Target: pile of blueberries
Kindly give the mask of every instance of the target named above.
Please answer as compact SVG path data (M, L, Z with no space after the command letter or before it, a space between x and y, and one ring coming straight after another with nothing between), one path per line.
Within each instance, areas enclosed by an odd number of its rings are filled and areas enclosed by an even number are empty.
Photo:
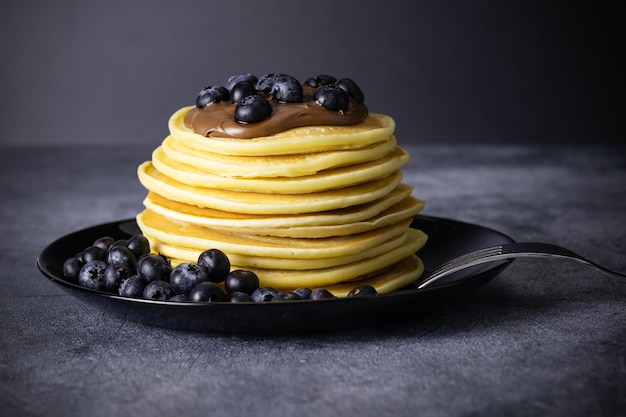
M229 259L225 253L218 249L207 249L199 255L197 263L187 262L172 267L170 260L163 255L151 253L149 241L141 234L136 234L127 239L116 240L108 236L99 238L81 252L65 261L63 267L63 273L66 280L84 287L128 297L186 302L265 302L309 299L314 300L336 298L332 293L323 288L299 288L293 291L280 291L271 287L259 286L259 278L253 271L238 269L232 271ZM376 289L368 285L356 286L347 297L373 295L377 295Z
M295 77L285 74L267 74L259 78L254 75L248 73L231 76L225 86L206 86L200 92L196 100L196 106L201 109L213 103L229 102L236 103L234 115L236 121L243 124L259 122L269 118L272 113L272 106L268 100L268 98L278 103L295 103L302 102L304 98L302 85ZM318 104L331 111L348 111L350 97L363 105L364 99L363 92L353 80L348 78L337 79L329 75L319 75L307 79L303 84L315 89L313 98Z

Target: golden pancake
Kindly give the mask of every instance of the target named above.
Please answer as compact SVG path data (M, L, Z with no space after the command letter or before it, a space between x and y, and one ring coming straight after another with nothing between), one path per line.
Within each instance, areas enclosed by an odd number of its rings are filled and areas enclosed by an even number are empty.
M412 255L398 262L387 268L359 279L326 286L324 287L337 297L345 297L355 287L361 285L370 285L374 287L379 294L385 294L405 287L413 283L423 274L424 266L420 258L416 255Z
M329 286L364 278L383 270L412 255L423 247L427 239L426 235L416 229L410 229L405 243L387 252L351 263L324 268L291 270L287 269L263 268L257 268L246 265L238 265L231 262L231 269L245 269L253 271L259 278L260 286L270 286L279 289L287 289L301 287L317 288L322 287L326 288ZM175 260L174 264L187 260Z
M233 264L233 269L249 269L257 274L262 285L280 288L296 288L302 286L313 288L318 287L324 287L342 282L353 280L381 269L388 267L413 254L423 247L426 241L426 235L416 229L412 229L407 232L409 236L404 244L390 251L377 256L352 263L319 269L295 270L271 269L263 269L248 267L243 268Z
M352 263L377 256L395 249L410 239L416 238L415 232L402 233L392 237L388 240L372 247L353 254L323 258L311 258L307 259L291 258L280 258L261 256L245 255L234 253L226 253L232 264L241 268L253 268L299 270L327 268ZM162 242L150 235L146 234L154 251L170 258L183 262L197 262L199 255L206 249L202 248L192 248L177 246Z
M179 182L190 186L266 193L289 194L299 194L330 190L358 184L389 175L401 168L408 160L408 154L401 148L395 147L386 155L378 159L349 166L320 171L314 175L294 177L262 178L241 178L230 176L229 172L222 175L217 175L168 158L160 146L152 153L152 165L161 173Z
M344 126L315 126L295 128L273 135L251 139L219 138L206 137L195 133L190 129L184 126L183 119L186 112L194 106L189 106L180 109L171 116L168 125L171 134L176 141L180 141L195 149L215 153L227 155L258 156L324 152L359 148L388 139L395 129L395 123L393 119L385 115L370 113L364 121L356 125Z
M154 238L159 241L170 245L204 250L210 248L218 248L226 253L252 256L297 259L325 258L351 255L381 244L399 234L405 233L411 222L411 219L370 231L353 235L314 239L299 239L258 235L240 234L234 229L229 233L188 224L179 224L147 209L137 215L136 220L143 233Z
M410 196L412 188L405 184L399 184L395 189L385 196L374 201L345 208L321 212L294 214L268 215L235 213L191 205L167 199L153 192L149 192L144 201L146 207L166 217L180 221L213 228L232 228L263 229L308 227L350 224L369 220ZM420 201L420 207L424 207L424 202Z
M172 200L203 207L207 207L225 211L253 214L283 214L306 213L338 209L369 202L385 196L399 185L403 177L401 171L397 171L386 177L374 180L369 182L340 189L304 194L273 194L236 191L194 187L176 181L156 170L149 160L139 166L138 171L139 180L145 188Z
M144 200L144 205L151 210L164 216L175 222L179 222L193 224L227 232L235 228L240 233L299 238L316 238L347 235L364 232L392 224L416 215L425 206L423 202L411 196L406 197L399 202L370 218L355 222L326 225L298 226L283 226L277 227L275 223L280 223L281 217L266 219L272 221L273 226L264 226L265 222L248 222L242 224L237 221L219 221L224 218L216 219L189 213L193 212L201 212L207 209L185 205L185 212L170 208L175 204L180 207L182 203L174 203L162 197L153 194ZM161 204L153 200L154 196L160 200Z
M239 156L223 155L191 148L186 143L174 140L173 136L168 136L161 144L162 151L168 158L220 176L230 176L238 178L277 177L281 176L290 177L309 175L328 169L371 161L388 154L396 146L397 140L392 136L383 141L361 148L337 151L271 156Z

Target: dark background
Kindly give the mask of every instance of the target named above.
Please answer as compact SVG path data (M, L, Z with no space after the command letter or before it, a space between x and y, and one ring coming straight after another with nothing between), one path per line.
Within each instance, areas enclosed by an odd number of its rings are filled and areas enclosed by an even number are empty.
M617 119L623 115L623 77L617 58L623 55L623 43L618 37L618 20L622 15L602 2L589 6L567 2L503 1L329 1L252 1L162 0L146 2L115 0L97 2L76 0L32 1L4 0L0 6L0 118L3 144L137 144L157 146L166 134L167 117L177 108L193 103L199 90L206 84L224 84L229 75L248 71L260 76L272 72L290 73L300 79L322 73L352 78L363 88L370 111L389 114L397 120L397 135L400 143L502 143L548 142L557 144L618 143L624 135Z

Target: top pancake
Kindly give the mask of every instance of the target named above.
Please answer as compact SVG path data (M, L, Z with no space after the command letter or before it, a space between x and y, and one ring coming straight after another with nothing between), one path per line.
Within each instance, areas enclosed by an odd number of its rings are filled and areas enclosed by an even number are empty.
M337 150L354 149L363 147L386 140L391 136L395 128L395 122L391 117L380 114L370 113L364 121L356 125L344 126L313 126L291 129L274 135L250 139L214 138L200 135L185 126L183 122L184 116L193 106L189 106L180 109L171 116L168 125L172 137L177 141L181 141L190 147L198 150L227 155L254 156L283 155L292 154L325 152Z

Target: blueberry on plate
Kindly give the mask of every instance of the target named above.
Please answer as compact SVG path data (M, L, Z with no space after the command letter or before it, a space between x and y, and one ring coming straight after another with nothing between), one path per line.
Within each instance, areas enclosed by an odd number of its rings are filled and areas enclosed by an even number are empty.
M174 294L173 290L168 282L161 280L157 280L151 282L146 285L142 294L144 299L159 300L167 300L171 298Z
M189 296L189 300L193 302L216 302L227 301L227 296L224 292L216 283L210 281L206 281L199 284L192 289Z
M109 236L104 236L97 239L93 242L93 246L95 246L99 247L104 250L107 251L111 245L115 242L115 239Z
M333 299L338 298L329 291L323 288L317 288L312 291L310 298L312 300Z
M120 263L112 263L107 266L104 272L105 285L107 290L113 292L118 292L119 287L120 283L134 274L134 270L129 267L128 265Z
M254 302L270 302L279 291L272 287L259 287L252 292L251 296Z
M311 289L305 287L302 287L295 289L293 292L297 294L302 298L300 299L309 299L311 295L312 291Z
M230 261L227 255L222 251L218 249L209 249L202 252L198 257L197 264L206 268L208 275L208 280L217 283L224 281L230 270Z
M290 301L300 300L302 299L297 293L288 291L280 291L273 297L271 301L273 302Z
M110 249L108 252L107 262L110 264L116 263L120 263L126 265L130 268L134 270L137 265L135 254L128 247L120 246L110 247Z
M81 254L81 259L82 257L83 262L87 263L96 260L107 261L107 251L97 246L90 246L85 249Z
M142 256L141 256L137 262L137 273L149 281L160 280L168 281L172 269L170 261L165 256L154 254L147 254Z
M130 237L127 243L127 248L131 250L137 259L143 255L150 253L150 245L148 240L143 234L137 234Z
M89 288L94 290L103 291L106 289L104 274L104 272L107 266L107 263L101 260L96 260L85 263L78 274L78 284L86 288Z
M234 303L245 302L254 302L254 301L250 295L242 292L235 292L231 294L230 295L229 300Z
M78 283L78 276L80 271L84 264L82 260L76 257L73 257L66 259L63 265L63 274L65 278L69 281L74 283Z
M347 295L347 297L356 297L373 295L377 295L378 293L377 291L373 286L369 285L361 285L352 289Z
M127 297L134 297L139 298L143 297L143 293L145 288L149 282L147 279L142 276L138 275L134 275L120 282L118 290L119 295Z
M171 297L170 297L169 301L178 302L188 302L189 300L189 296L185 294L175 294Z
M236 292L241 292L249 295L259 287L259 278L254 272L247 270L233 270L226 276L224 284L227 293L232 295Z
M172 269L169 278L169 282L174 293L179 294L184 294L188 295L195 286L204 281L209 281L209 274L206 268L194 263L186 262L178 265Z

